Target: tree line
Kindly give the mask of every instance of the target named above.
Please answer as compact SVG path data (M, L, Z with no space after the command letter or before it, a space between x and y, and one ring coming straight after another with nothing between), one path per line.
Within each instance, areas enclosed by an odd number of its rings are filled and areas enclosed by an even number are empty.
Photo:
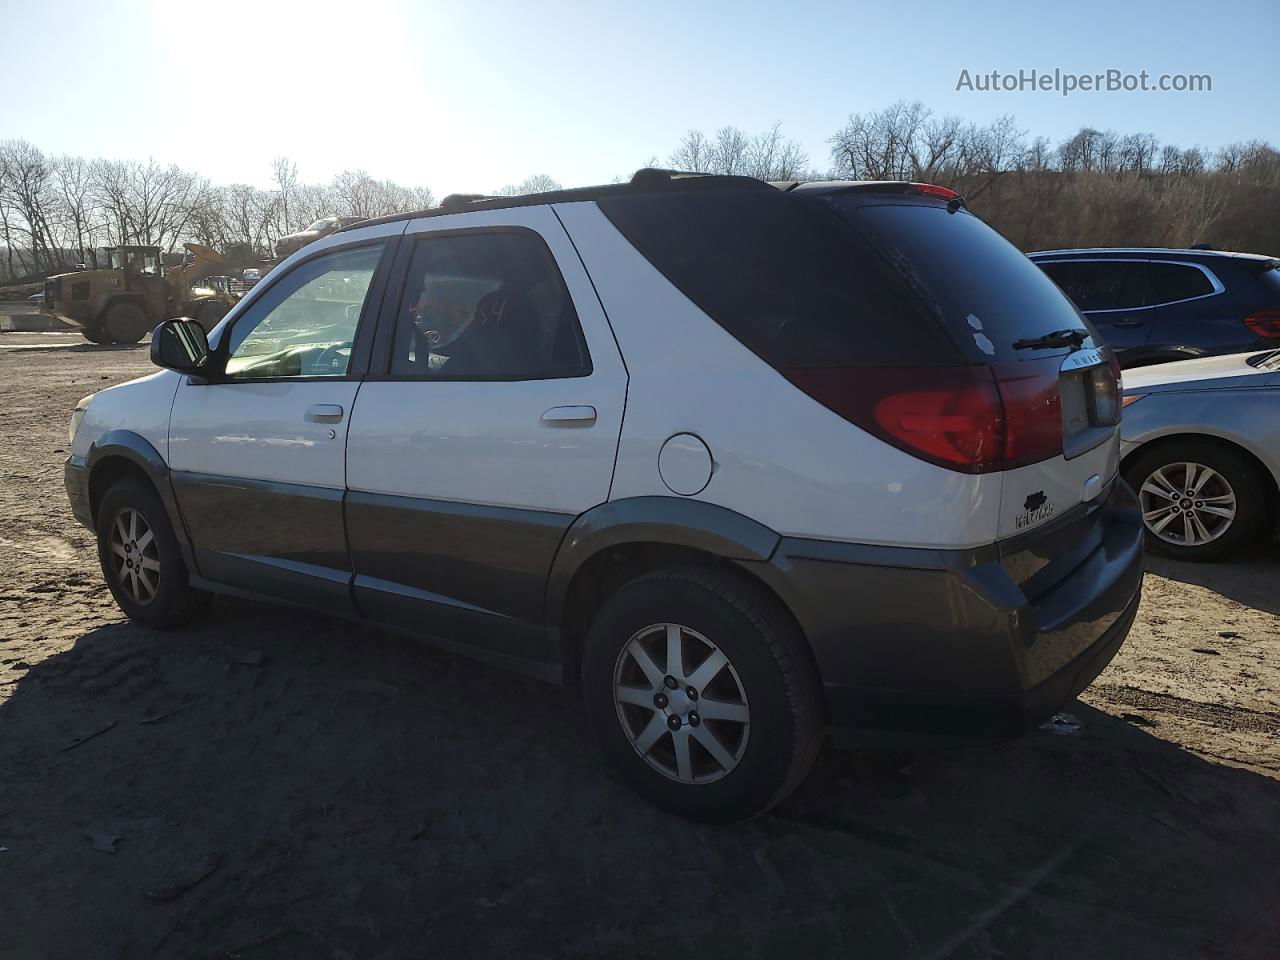
M778 125L755 135L729 125L709 133L691 129L664 158L654 155L646 165L774 180L841 178L926 181L953 187L965 195L971 208L1023 249L1118 245L1183 246L1205 242L1222 249L1280 253L1280 154L1272 144L1256 140L1210 149L1162 143L1149 133L1120 133L1086 127L1057 144L1021 129L1010 115L984 125L936 114L920 103L898 102L882 110L855 114L829 138L828 166L821 170ZM95 264L99 248L122 244L155 245L167 250L191 240L223 250L245 244L259 255L270 255L276 239L327 215L369 217L431 207L436 200L430 188L376 179L363 170L344 170L324 184L302 182L295 163L284 156L273 160L267 189L246 184L216 185L201 174L170 164L48 155L24 140L0 141L0 276L11 278L50 272L80 262ZM543 173L492 192L510 195L558 189L561 184Z
M214 185L207 177L172 164L48 155L24 140L0 141L0 275L11 278L47 272L81 262L96 266L100 248L116 245L154 245L170 251L188 240L221 249L244 243L260 254L269 254L276 239L329 215L371 217L432 206L434 199L429 187L408 187L372 177L364 170L342 171L326 184L309 184L299 180L296 164L286 158L276 158L271 167L271 188L265 189L245 184Z
M963 193L972 209L1024 250L1087 246L1137 246L1182 247L1203 243L1219 249L1280 254L1280 150L1261 140L1233 143L1214 150L1163 143L1149 133L1120 133L1086 127L1056 144L1043 137L1031 137L1008 115L985 126L935 114L919 103L899 102L884 110L854 116L830 139L833 175L858 179L901 179L939 183Z
M902 180L935 183L960 191L972 209L1023 250L1089 246L1146 246L1185 247L1204 242L1219 249L1280 254L1280 150L1261 140L1233 143L1214 150L1163 143L1150 133L1123 133L1086 127L1057 143L1020 129L1014 117L1005 115L986 125L951 116L939 116L919 102L898 102L882 110L855 114L829 138L829 165L825 171L813 166L797 142L782 137L777 127L753 137L727 126L710 135L691 130L668 158L674 167L712 173L743 174L769 180L815 179Z

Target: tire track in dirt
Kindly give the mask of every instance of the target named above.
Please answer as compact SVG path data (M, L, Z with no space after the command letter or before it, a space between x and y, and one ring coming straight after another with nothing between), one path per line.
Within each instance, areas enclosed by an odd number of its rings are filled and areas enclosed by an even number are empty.
M1121 705L1208 724L1232 732L1261 734L1280 738L1280 713L1252 710L1239 705L1212 704L1125 685L1095 683L1090 689L1090 694Z

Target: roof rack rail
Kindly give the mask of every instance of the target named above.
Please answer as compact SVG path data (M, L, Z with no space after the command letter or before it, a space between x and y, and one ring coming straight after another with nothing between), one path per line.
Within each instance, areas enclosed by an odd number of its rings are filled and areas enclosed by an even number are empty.
M454 193L446 196L439 205L439 209L457 209L477 201L503 199L492 195L478 194L470 194Z
M664 192L686 192L706 190L775 190L774 186L752 177L645 168L636 171L628 182L578 188L560 189L546 192L512 196L496 196L481 194L450 194L443 199L438 207L424 210L404 212L367 220L334 232L341 232L392 222L451 214L463 211L497 209L551 203L565 203L599 199L611 196Z

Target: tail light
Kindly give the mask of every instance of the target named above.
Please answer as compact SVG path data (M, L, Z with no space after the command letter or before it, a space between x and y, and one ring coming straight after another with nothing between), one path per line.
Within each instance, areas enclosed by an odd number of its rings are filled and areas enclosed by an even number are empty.
M795 386L845 419L898 448L933 463L965 473L993 472L1037 462L1063 453L1063 431L1058 389L1058 358L993 367L983 366L948 368L793 368L782 371Z
M1090 369L1088 377L1088 402L1090 423L1094 426L1112 426L1119 422L1122 406L1122 373L1114 351L1108 348L1105 352L1107 359L1107 366L1097 366Z
M1280 338L1280 309L1268 309L1253 313L1244 319L1246 326L1258 336L1270 339Z
M943 199L948 201L961 199L961 195L956 191L949 188L934 184L911 182L909 186L912 191L918 194Z

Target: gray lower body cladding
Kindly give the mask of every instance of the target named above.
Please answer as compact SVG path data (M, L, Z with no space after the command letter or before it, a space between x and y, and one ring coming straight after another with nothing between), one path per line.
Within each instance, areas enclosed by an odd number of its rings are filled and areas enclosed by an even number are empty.
M1137 613L1143 568L1141 520L1133 493L1118 479L1102 497L1015 539L974 549L955 551L871 546L783 537L761 550L743 550L732 561L770 585L789 607L809 641L824 685L826 706L838 743L879 745L1012 736L1053 713L1092 681L1120 647ZM190 528L200 587L244 590L428 635L449 647L552 678L561 676L556 625L541 622L544 576L557 562L571 517L308 488L303 496L291 485L177 474L174 478L186 526ZM64 467L68 495L77 520L91 526L87 465L73 456ZM671 538L696 536L698 521L678 513L679 523L662 524Z
M1008 542L967 551L935 551L853 545L784 538L768 563L742 563L772 586L789 606L809 639L823 681L829 717L838 743L851 746L1011 737L1050 716L1088 685L1115 655L1132 624L1140 598L1144 542L1136 499L1118 479L1105 495L1037 531Z

